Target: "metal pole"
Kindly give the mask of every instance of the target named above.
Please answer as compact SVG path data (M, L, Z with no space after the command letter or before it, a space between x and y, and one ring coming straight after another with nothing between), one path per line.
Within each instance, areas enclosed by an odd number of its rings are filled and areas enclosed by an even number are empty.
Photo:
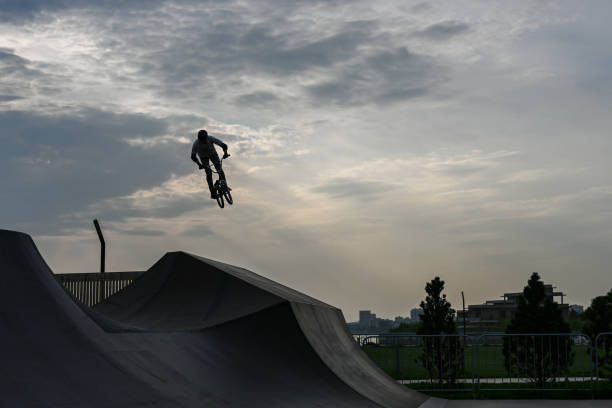
M395 368L397 375L397 379L401 379L400 372L401 367L400 364L400 349L399 340L395 339L394 339L396 344L395 345L395 357L396 363Z
M100 282L99 301L102 301L104 299L105 291L105 282L104 278L105 266L105 241L101 230L100 225L97 219L94 219L93 222L98 236L100 241L101 247L100 273L101 274L100 278Z
M463 314L463 329L464 339L466 335L466 323L465 308L465 304L464 293L462 290L461 294L462 296Z

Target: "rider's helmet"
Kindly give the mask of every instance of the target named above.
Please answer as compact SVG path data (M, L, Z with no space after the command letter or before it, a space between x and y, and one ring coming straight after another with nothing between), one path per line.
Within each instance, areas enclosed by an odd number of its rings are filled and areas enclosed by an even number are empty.
M202 129L201 131L200 129L197 135L198 140L202 141L206 141L208 137L208 135L207 131Z

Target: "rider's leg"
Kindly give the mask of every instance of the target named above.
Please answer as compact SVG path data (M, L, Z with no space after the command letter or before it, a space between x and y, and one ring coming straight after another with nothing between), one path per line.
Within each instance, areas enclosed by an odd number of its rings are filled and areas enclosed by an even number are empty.
M217 154L209 159L212 161L219 176L219 179L222 180L226 181L225 175L223 170L221 162Z
M209 166L206 166L205 168L207 184L208 184L211 195L211 198L216 198L214 186L213 184L212 171Z

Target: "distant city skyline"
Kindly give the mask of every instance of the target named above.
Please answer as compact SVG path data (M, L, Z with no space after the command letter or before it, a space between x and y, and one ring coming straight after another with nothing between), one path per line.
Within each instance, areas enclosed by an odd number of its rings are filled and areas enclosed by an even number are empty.
M523 288L533 271L568 293L566 303L586 305L611 289L612 241L612 141L610 137L612 96L611 1L565 1L477 2L465 0L407 1L194 2L190 0L120 1L32 1L4 1L0 15L0 187L0 227L30 233L53 270L59 273L96 271L98 263L97 238L90 221L98 217L107 238L107 270L144 270L169 251L180 250L243 267L343 309L347 321L356 321L358 309L373 309L382 317L405 313L425 298L424 285L437 275L445 281L448 299L456 309L464 291L467 304L483 301L491 295ZM202 128L229 145L230 158L223 163L236 203L222 210L209 198L203 175L189 159L191 144Z
M556 298L552 298L558 303L562 302L571 310L581 313L590 306L590 301L587 305L575 304L569 304L563 300L567 295L566 293L554 291L557 287L544 281L544 285L550 289L547 290L553 290ZM405 314L399 313L392 316L383 316L379 314L373 309L362 308L358 311L364 311L371 312L378 318L394 320L398 317L414 319L413 312L420 310L423 311L419 305L410 309L410 312ZM466 312L470 306L485 304L487 302L497 302L495 294L491 294L488 298L478 301L468 303L467 299L465 304ZM505 297L505 295L509 294L521 293L524 288L519 289L521 290L504 291L504 296L500 297ZM461 311L463 306L460 302L459 306L451 304L452 308L457 312ZM423 301L426 295L424 292Z

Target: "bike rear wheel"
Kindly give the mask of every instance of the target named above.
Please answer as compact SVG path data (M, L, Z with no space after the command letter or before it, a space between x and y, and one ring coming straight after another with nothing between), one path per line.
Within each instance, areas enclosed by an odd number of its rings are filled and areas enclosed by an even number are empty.
M216 201L220 208L224 208L224 199L222 194L217 194Z
M224 200L223 195L220 188L219 187L219 183L218 180L215 184L215 196L216 201L220 208L224 208Z
M214 184L214 192L216 201L220 208L224 208L223 194L222 193L220 183L218 179Z

